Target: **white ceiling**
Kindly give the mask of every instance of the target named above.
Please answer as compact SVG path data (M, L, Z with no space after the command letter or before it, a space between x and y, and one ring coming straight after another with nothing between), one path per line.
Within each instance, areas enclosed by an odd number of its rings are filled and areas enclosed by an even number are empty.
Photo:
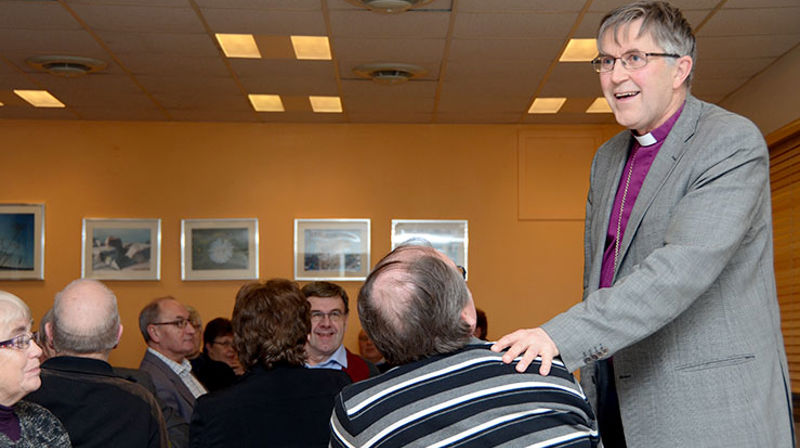
M583 112L600 92L597 76L587 63L560 63L556 61L569 38L592 38L602 15L625 0L435 0L414 11L391 15L374 13L341 0L0 0L0 103L0 119L46 119L351 123L380 122L447 123L611 123L614 118L608 114L587 114ZM717 103L800 43L800 0L676 0L698 36L698 57L693 93L703 99ZM250 33L260 36L314 35L330 37L333 61L301 61L290 59L229 59L223 56L213 33ZM61 78L38 71L26 63L27 58L43 55L66 55L96 58L109 63L105 71L75 78ZM384 86L355 76L353 66L375 62L399 62L423 66L429 73L402 85ZM13 94L12 89L47 89L68 106L64 109L34 109ZM281 94L287 111L283 113L254 112L247 98L248 93ZM564 96L569 98L560 112L553 115L529 115L526 111L534 97ZM307 95L341 96L344 114L314 114L308 106Z

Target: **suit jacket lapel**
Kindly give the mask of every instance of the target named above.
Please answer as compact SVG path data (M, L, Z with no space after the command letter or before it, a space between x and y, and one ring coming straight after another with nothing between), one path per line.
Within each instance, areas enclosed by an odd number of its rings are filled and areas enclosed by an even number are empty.
M625 256L646 212L652 204L659 190L663 187L672 171L689 146L685 144L695 132L700 113L701 103L689 94L681 115L666 138L647 174L630 215L620 246L620 266L624 262Z

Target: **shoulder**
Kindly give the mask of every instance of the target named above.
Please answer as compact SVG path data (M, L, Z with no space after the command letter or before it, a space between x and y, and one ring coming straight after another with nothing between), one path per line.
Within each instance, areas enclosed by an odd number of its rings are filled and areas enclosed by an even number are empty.
M25 438L30 441L34 442L34 446L38 443L43 446L56 447L70 447L71 445L67 432L60 420L47 409L37 404L22 400L14 405L14 411L20 420L21 429Z
M684 112L686 116L684 121L682 116L676 124L676 129L680 126L687 128L691 138L695 140L698 144L712 146L732 148L740 148L744 146L755 147L766 149L766 145L760 131L754 123L746 117L739 115L715 105L702 101L690 96L687 100Z

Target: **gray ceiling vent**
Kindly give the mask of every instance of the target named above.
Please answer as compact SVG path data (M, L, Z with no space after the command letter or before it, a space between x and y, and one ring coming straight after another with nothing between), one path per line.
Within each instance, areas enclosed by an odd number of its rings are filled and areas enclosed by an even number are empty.
M393 14L394 13L400 13L423 5L431 2L433 0L346 0L349 2L356 5L367 8L376 12Z
M394 63L373 63L358 65L352 69L353 73L363 78L367 78L381 84L394 85L403 83L411 79L425 75L428 72L423 68L412 64Z
M101 60L91 58L74 56L52 55L46 56L39 56L26 59L26 62L31 66L39 70L45 71L53 75L63 77L76 77L102 70L107 67L107 63Z

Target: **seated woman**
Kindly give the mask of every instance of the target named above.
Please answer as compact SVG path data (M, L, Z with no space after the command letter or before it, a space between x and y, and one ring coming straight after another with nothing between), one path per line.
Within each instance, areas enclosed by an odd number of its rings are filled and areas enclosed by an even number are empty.
M229 386L235 382L238 375L244 373L233 345L233 331L231 321L222 317L211 320L207 325L203 333L203 350L200 355L191 361L193 373L209 391L215 391Z
M329 439L329 423L335 396L351 380L343 371L324 369L306 369L304 348L310 328L310 306L295 282L282 279L275 279L262 283L251 283L242 287L238 293L233 313L234 341L242 364L248 371L241 380L232 386L200 397L196 404L190 427L190 447L228 446L247 447L327 447Z
M60 421L51 413L39 405L21 400L24 396L40 387L41 383L39 376L39 357L43 352L35 342L30 331L32 322L30 310L24 302L14 295L0 290L0 447L71 447L69 436Z

